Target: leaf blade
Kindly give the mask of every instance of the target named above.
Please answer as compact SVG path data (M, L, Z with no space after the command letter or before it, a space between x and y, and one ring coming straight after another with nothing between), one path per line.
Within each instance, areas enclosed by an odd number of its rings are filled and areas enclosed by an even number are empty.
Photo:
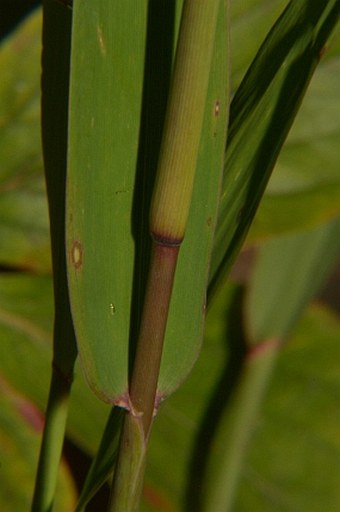
M210 275L210 295L214 290L221 276L225 274L229 267L248 230L266 186L277 157L293 121L320 56L323 47L339 18L340 5L338 1L332 0L322 4L301 0L290 3L268 35L237 92L231 105L230 122L225 164L225 175Z
M67 213L68 274L72 309L80 355L87 380L94 391L105 401L110 402L127 392L128 372L129 311L130 307L134 262L134 239L129 227L132 208L143 76L143 64L146 17L146 1L136 4L130 1L120 5L103 1L97 2L95 8L85 2L75 1L73 8L73 26L71 68ZM125 26L131 26L130 38L126 38ZM101 90L94 96L93 91L98 89L98 83Z

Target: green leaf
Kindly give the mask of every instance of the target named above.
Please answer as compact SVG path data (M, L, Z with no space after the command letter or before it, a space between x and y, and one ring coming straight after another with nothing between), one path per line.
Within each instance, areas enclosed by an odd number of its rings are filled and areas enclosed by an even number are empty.
M134 234L131 230L135 175L138 153L139 123L141 112L146 21L146 2L125 2L120 4L100 1L93 5L86 2L75 1L73 7L73 22L69 124L69 145L67 203L67 240L69 285L72 311L80 357L88 382L96 394L106 401L111 402L117 401L127 391L128 371L128 346L130 326L129 315L133 282L134 256ZM129 37L125 32L129 26Z
M116 462L118 447L120 430L122 425L123 414L123 410L119 408L113 408L111 411L101 439L100 445L88 473L79 498L76 511L81 511L90 500L107 480L111 475Z
M209 265L217 216L217 208L225 142L229 95L229 75L228 14L225 2L221 2L218 17L209 85L198 159L191 207L185 237L181 247L177 265L175 281L169 313L159 380L159 392L162 397L170 395L183 381L191 370L197 358L201 348L205 318L206 292Z
M231 85L232 91L236 90L251 63L254 58L254 54L259 48L271 27L288 4L288 0L244 0L241 2L231 2L231 42L233 50L232 66Z
M70 9L52 0L46 0L44 4L43 30L42 77L41 83L42 87L42 116L41 123L44 159L44 166L49 208L52 253L55 306L53 359L54 365L58 372L64 376L65 380L72 381L74 364L77 354L77 350L69 301L66 270L65 226L67 136L70 51L72 18Z
M171 32L171 18L149 11L149 43L151 47L147 62L146 90L143 107L142 133L139 140L140 152L138 164L138 140L146 24L144 6L138 12L134 2L112 7L112 17L102 2L90 7L74 5L74 34L70 102L68 202L68 234L69 278L72 308L81 360L92 389L105 401L126 404L129 358L132 354L134 337L138 324L139 313L149 242L146 226L148 209L158 155L159 137L150 128L150 111L155 110L151 118L161 132L166 98L159 84L159 72L154 73L155 51L159 52L159 40L168 56L163 63L168 79L164 86L166 91L172 59L173 39L160 33L157 23ZM227 114L227 60L225 12L221 2L219 31L210 83L193 200L186 237L179 260L172 305L170 310L159 384L159 395L167 395L175 389L191 369L199 351L203 329L206 276L216 214L216 207ZM94 96L91 76L96 76L96 87L102 87ZM188 273L195 259L195 274ZM126 27L130 27L132 37L126 37ZM149 147L149 134L154 146ZM170 9L163 7L161 13Z
M0 350L0 359L2 372L15 388L26 391L42 409L45 403L52 358L51 346L52 310L52 294L51 279L47 277L34 277L27 275L10 273L1 276L0 283L0 333L1 337Z
M284 339L290 332L302 310L317 291L332 267L340 251L340 222L339 218L332 222L305 232L285 236L269 241L260 248L256 261L254 272L251 279L250 290L247 302L247 321L250 339L253 344L266 339L275 338Z
M338 84L340 76L340 61L339 54L334 56L326 48L325 53L311 83L300 112L297 117L281 153L251 230L249 241L265 236L278 234L290 230L299 230L327 220L339 214L340 182L338 168L340 153L338 141L340 136L340 101L338 91ZM330 49L340 40L339 30L330 43Z
M49 209L52 253L55 306L53 344L53 360L49 394L46 409L45 420L32 504L32 510L52 510L55 497L59 462L61 457L67 421L69 400L73 380L74 366L77 355L77 349L70 308L66 272L65 225L65 210L68 110L71 29L71 10L65 6L52 0L45 0L43 12L42 93L42 113L41 120L44 163Z
M226 154L224 182L210 276L212 291L229 267L239 248L252 221L278 155L296 114L318 61L322 49L338 20L340 7L338 0L331 0L322 3L314 1L297 0L290 3L270 32L236 93L231 105L229 132Z
M15 266L42 271L50 270L50 249L47 208L42 171L40 132L40 95L39 91L41 40L41 14L39 10L26 20L15 33L3 41L0 50L0 73L1 77L0 90L0 158L1 162L0 179L0 263L11 267Z

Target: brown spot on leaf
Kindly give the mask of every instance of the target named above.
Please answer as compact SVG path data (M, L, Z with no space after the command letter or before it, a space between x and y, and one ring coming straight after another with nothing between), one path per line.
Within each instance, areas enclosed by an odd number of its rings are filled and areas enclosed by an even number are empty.
M73 265L75 269L79 269L82 265L83 261L83 250L81 242L77 240L75 240L72 245L71 252L71 260Z

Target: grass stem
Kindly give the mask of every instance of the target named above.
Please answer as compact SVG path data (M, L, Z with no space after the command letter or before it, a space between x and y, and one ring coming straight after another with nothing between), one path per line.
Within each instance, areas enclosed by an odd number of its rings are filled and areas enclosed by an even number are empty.
M255 420L261 405L281 347L280 339L272 339L259 344L250 349L246 357L242 371L231 401L222 417L214 443L215 448L210 457L205 480L205 487L202 492L204 504L201 510L205 512L214 512L218 510L229 511L233 510L235 493L240 478L245 452L253 430Z
M46 417L40 453L34 493L32 504L31 512L48 512L52 511L59 467L59 463L62 451L66 423L68 411L69 398L71 387L71 382L67 380L57 371L53 370L46 413Z
M130 386L130 407L125 420L109 508L110 512L128 512L137 509L141 493L146 453L153 417L157 408L157 387L167 321L180 245L184 237L190 206L202 127L218 11L220 0L185 0L183 8L174 68L158 165L157 175L150 215L150 230L153 240L153 247L135 359Z

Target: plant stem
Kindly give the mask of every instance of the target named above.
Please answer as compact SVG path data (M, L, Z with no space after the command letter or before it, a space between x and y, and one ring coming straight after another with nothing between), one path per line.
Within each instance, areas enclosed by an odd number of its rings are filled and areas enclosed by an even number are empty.
M116 472L115 484L109 511L128 511L137 509L141 494L146 458L147 446L157 400L156 391L170 300L179 248L179 246L168 246L160 244L155 241L153 248L142 319L130 392L131 409L126 416L122 435L120 452Z
M87 475L79 497L75 512L83 512L87 504L93 497L104 483L108 480L112 473L116 460L121 429L124 416L124 410L114 406L111 411L104 430L99 447L93 460Z
M158 376L169 307L174 278L179 246L166 246L154 242L150 273L148 281L144 306L145 312L142 318L134 369L130 392L130 398L135 416L142 412L142 423L145 435L147 437L154 413Z
M44 0L43 5L42 103L42 130L44 165L48 197L51 234L55 313L53 343L53 367L45 423L36 479L32 508L32 512L48 512L52 509L59 465L63 444L73 372L77 351L70 310L68 294L66 270L65 229L65 197L68 107L69 69L71 24L71 11L64 5L54 0Z
M227 512L233 509L235 491L240 477L246 448L252 433L256 417L260 407L281 346L280 340L272 339L256 345L248 352L241 375L230 404L229 404L218 428L214 443L214 450L208 463L207 474L205 481L206 487L202 493L204 504L202 508L203 512L214 512L220 510Z
M142 422L140 416L135 416L130 412L126 412L120 443L118 460L115 468L113 485L108 508L108 512L134 512L138 511L142 492L145 467L146 463L147 443L144 434Z
M153 417L157 408L157 386L167 320L179 251L185 232L190 206L203 119L218 10L220 0L185 0L183 9L175 62L160 153L157 175L150 215L150 229L153 240L153 247L134 365L130 386L130 407L125 420L109 510L127 512L137 509L141 493L146 453Z
M167 111L160 153L158 169L151 210L151 231L157 239L172 242L176 241L180 243L184 235L190 206L206 98L214 38L219 4L219 0L185 0L183 8L179 37Z
M184 4L175 64L160 154L157 176L150 214L150 229L153 240L153 248L133 374L131 382L130 394L132 413L143 415L144 436L148 437L154 411L156 391L165 331L179 249L184 236L190 206L205 104L219 0L186 0Z
M48 512L52 511L60 459L63 445L65 428L67 418L69 397L71 386L71 382L64 379L60 373L53 369L52 377L46 414L46 421L44 429L37 473L31 512Z

